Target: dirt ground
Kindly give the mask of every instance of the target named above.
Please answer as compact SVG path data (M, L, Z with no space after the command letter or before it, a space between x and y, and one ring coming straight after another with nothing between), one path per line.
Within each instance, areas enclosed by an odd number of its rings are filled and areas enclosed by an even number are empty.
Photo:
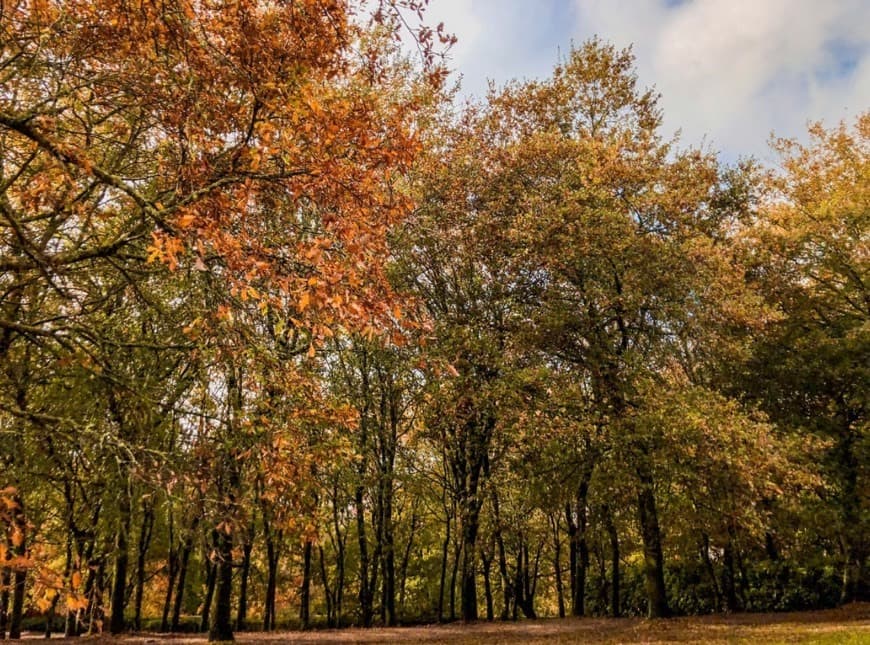
M305 632L239 633L236 637L238 643L356 644L405 643L480 645L598 643L748 643L757 644L780 643L819 643L827 645L870 644L870 603L861 603L834 610L780 614L744 614L678 618L666 620L651 620L636 618L547 619L512 623L477 623L390 628L326 630ZM149 634L136 634L118 638L104 636L78 639L57 639L52 642L153 644L169 641L174 645L206 642L204 637L184 635L168 636Z

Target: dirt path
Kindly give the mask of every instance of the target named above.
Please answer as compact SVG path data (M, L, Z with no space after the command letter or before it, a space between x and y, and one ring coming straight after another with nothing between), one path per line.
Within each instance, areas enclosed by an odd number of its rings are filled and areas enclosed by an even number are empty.
M679 618L668 620L649 620L637 618L613 619L549 619L511 623L490 623L438 625L420 627L330 630L305 632L241 633L237 635L237 643L359 644L394 643L424 643L428 645L484 645L598 643L728 643L743 642L755 644L770 643L821 643L827 645L870 644L870 602L833 610L784 614L746 614ZM169 637L141 633L116 639L104 636L88 639L58 639L54 642L154 644L170 640L175 645L206 642L204 637L180 635Z

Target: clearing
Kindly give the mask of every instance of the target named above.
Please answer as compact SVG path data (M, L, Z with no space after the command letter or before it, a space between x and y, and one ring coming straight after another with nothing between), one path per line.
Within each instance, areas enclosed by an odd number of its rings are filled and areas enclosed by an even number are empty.
M424 643L428 645L460 645L604 643L750 643L754 645L780 643L870 644L870 603L857 603L839 609L796 613L719 615L656 620L629 618L546 619L529 621L439 625L391 628L324 630L303 632L237 633L237 643L363 644L394 643ZM117 638L104 636L86 639L59 639L55 642L150 644L170 641L175 645L206 642L205 636L136 634Z

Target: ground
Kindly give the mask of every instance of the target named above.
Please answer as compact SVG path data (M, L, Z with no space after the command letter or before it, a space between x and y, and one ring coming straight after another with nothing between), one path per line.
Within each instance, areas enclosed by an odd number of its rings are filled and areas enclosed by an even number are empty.
M508 623L478 623L470 625L458 624L419 627L329 630L304 632L250 633L237 633L237 643L363 644L394 643L424 643L428 645L532 645L582 643L750 643L754 645L788 643L817 643L825 645L845 645L870 644L870 603L861 603L834 610L780 614L743 614L679 618L667 620L649 620L637 618L609 619L549 619ZM175 645L206 642L204 637L176 636L169 638L157 635L141 634L118 638L102 637L74 640L60 639L56 642L99 643L154 644L169 640Z

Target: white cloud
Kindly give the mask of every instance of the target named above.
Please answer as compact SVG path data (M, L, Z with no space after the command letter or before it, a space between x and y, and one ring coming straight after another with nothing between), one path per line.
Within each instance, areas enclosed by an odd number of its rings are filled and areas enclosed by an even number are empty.
M767 137L772 130L783 136L801 136L808 120L823 120L832 123L870 108L870 4L864 0L587 0L431 0L430 21L441 21L459 37L452 64L464 76L463 91L479 95L485 90L487 77L502 83L512 78L547 76L557 59L557 49L566 50L572 37L579 42L595 34L620 46L634 45L641 83L656 86L662 95L666 131L682 130L684 143L699 143L703 138L730 158L745 153L767 156Z

